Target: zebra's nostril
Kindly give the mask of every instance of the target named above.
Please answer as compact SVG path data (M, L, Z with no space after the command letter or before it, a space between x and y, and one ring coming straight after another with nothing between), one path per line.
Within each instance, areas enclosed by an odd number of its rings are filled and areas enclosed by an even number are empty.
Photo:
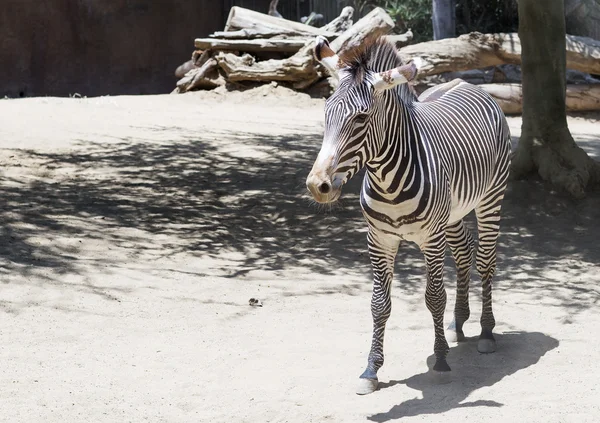
M319 191L324 194L326 194L330 191L331 187L326 181L319 186Z

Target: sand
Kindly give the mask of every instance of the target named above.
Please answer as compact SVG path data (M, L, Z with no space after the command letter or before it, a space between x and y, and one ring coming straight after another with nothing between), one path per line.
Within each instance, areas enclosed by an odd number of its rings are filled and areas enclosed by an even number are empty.
M600 422L600 297L599 248L600 197L596 195L575 204L535 182L512 182L505 205L494 294L498 352L486 356L476 353L481 282L474 276L471 294L471 318L464 327L469 342L452 347L448 360L453 372L446 379L431 374L433 342L432 319L424 304L424 268L421 254L412 244L400 246L393 289L393 313L386 330L386 363L379 373L382 389L366 397L354 395L357 379L366 364L371 332L370 302L371 276L365 244L366 230L358 205L358 179L347 185L340 204L328 209L314 206L305 192L304 181L320 146L323 127L323 101L270 86L248 92L68 99L42 98L0 101L1 236L0 249L0 422L385 422L397 420L405 422ZM582 116L568 120L575 138L589 153L600 159L600 125L596 117ZM445 270L449 301L445 320L451 319L456 274L449 259ZM509 118L515 143L520 131L520 118ZM262 307L249 306L249 298L260 299Z

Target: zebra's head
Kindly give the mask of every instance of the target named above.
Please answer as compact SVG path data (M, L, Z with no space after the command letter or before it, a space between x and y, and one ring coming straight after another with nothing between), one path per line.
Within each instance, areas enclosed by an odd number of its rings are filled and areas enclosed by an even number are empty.
M403 65L394 46L384 41L376 40L340 59L333 51L325 38L318 36L316 42L314 52L316 59L321 62L331 75L339 80L338 87L325 104L325 127L323 144L306 182L308 189L318 203L329 203L337 200L341 194L342 186L367 163L376 156L378 149L377 139L381 139L382 133L385 129L383 122L378 122L376 110L385 109L385 102L390 99L385 92L404 83L407 92L401 92L399 96L414 96L406 84L417 76L417 65L413 62Z

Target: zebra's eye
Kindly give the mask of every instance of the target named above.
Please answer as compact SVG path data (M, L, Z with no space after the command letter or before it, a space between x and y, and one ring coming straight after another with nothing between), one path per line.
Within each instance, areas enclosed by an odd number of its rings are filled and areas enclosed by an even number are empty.
M366 123L368 116L367 114L359 114L354 117L354 122L358 124L362 124Z

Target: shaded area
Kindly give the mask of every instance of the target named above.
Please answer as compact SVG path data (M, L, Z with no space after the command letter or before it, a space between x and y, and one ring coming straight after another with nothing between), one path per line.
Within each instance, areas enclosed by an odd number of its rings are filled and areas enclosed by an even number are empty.
M550 191L539 181L514 181L509 189L503 213L502 228L499 250L499 274L496 278L496 287L512 291L528 292L533 298L541 301L551 299L558 301L557 305L568 308L573 313L600 303L600 289L595 285L590 283L585 277L597 272L597 264L600 260L600 249L596 240L600 232L597 225L600 220L600 195L594 194L582 201L576 202Z
M139 128L156 132L163 141L123 138L113 143L94 143L82 138L80 148L67 152L50 153L28 150L12 150L2 164L8 175L0 187L2 228L0 232L0 255L8 260L0 264L0 273L36 274L51 283L54 274L78 273L77 262L81 259L77 239L108 241L120 248L133 259L146 253L157 259L179 254L191 254L200 259L213 259L215 263L210 274L234 278L244 277L254 271L276 272L297 268L325 275L340 275L340 283L306 295L342 293L352 295L370 292L370 267L366 249L366 227L360 212L358 197L361 175L357 176L345 189L341 203L325 209L312 205L303 183L321 144L321 132L299 135L274 136L230 131L196 133L181 127ZM594 195L578 204L546 191L540 182L512 182L504 206L495 289L526 293L535 300L549 300L572 313L599 304L600 293L583 278L600 260L597 223L600 218L600 197ZM396 264L396 285L402 295L424 293L424 262L416 247L405 243L400 249ZM364 285L345 284L343 277L349 270L364 274ZM448 257L446 279L450 289L454 288L452 260ZM113 258L94 258L97 266L115 265ZM70 238L71 242L53 242L54 237ZM474 285L480 284L474 271ZM46 274L43 269L52 269L54 273Z
M388 389L397 384L403 384L422 393L422 398L411 399L394 406L388 412L371 415L368 420L376 422L385 422L405 417L436 414L443 413L456 408L469 407L500 407L504 405L491 399L464 402L477 389L494 385L504 378L536 364L548 352L558 347L560 341L538 332L511 332L497 335L498 349L496 353L487 355L479 354L476 349L477 338L472 338L450 350L449 361L453 372L445 374L437 374L432 371L436 356L432 355L426 360L430 371L415 375L405 380L382 383L381 389ZM442 378L452 378L446 381Z
M319 272L330 273L336 270L335 262L349 268L356 263L368 264L364 257L365 236L356 195L349 195L344 206L335 206L335 214L330 210L319 210L307 197L303 182L311 160L320 142L320 137L263 137L248 133L205 133L202 140L189 136L176 143L146 143L131 139L109 144L80 142L86 149L69 153L48 153L15 150L6 166L20 167L22 163L33 163L36 176L27 180L6 178L0 189L4 202L0 210L4 224L0 242L0 253L15 264L58 268L71 272L78 248L62 248L56 245L32 245L29 239L39 235L51 238L53 233L57 234L110 240L126 248L162 250L164 255L190 252L200 257L220 257L227 252L235 253L228 276L237 278L252 270L279 270L296 265L307 266ZM243 154L230 144L222 148L213 141L225 136L239 143L258 147L258 158ZM176 235L178 243L166 242L146 246L140 245L146 236ZM156 127L156 131L181 134L184 129ZM132 237L122 229L144 231Z

